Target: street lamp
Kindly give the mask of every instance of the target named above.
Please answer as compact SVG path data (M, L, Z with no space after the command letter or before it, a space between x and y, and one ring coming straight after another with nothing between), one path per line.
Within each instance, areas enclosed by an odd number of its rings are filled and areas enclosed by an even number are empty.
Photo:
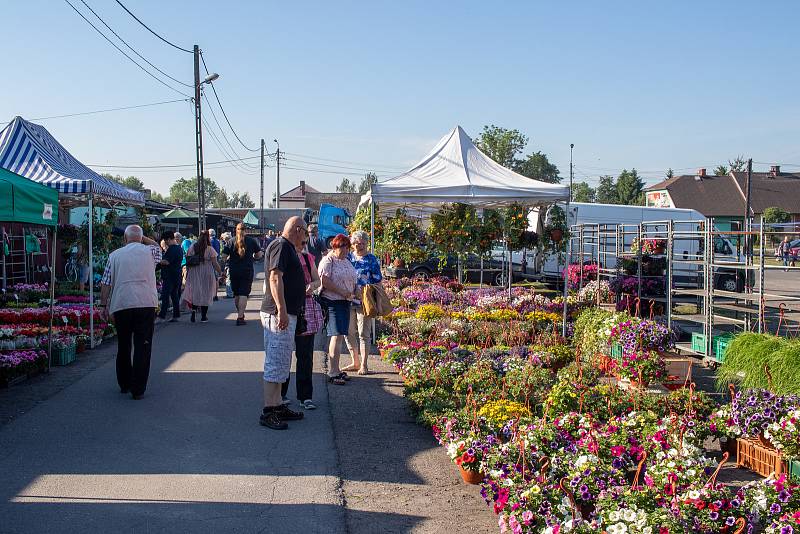
M277 139L272 139L277 146L276 153L276 194L275 207L278 208L280 207L280 152L280 147L279 143Z
M197 173L198 222L198 234L205 230L205 200L203 159L202 134L201 101L201 89L203 84L210 84L219 78L219 74L215 73L209 73L201 82L200 77L200 50L198 45L194 45L193 49L194 61L194 93L195 115L196 147Z

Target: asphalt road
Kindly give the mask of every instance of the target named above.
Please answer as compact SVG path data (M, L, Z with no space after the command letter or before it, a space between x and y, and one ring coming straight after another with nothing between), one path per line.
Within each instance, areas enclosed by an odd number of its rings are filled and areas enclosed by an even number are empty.
M285 431L272 431L257 424L261 406L262 330L257 318L263 274L259 274L248 309L248 326L235 327L232 301L223 299L211 306L209 323L189 323L187 315L180 323L159 326L155 334L150 379L144 400L136 401L118 392L113 357L100 358L70 383L47 387L49 381L71 376L59 369L32 384L9 389L0 396L15 408L0 428L0 533L76 532L278 532L282 533L413 532L495 532L497 522L480 497L476 486L465 486L429 431L415 424L409 415L397 375L379 361L372 365L378 372L367 377L355 377L345 386L328 386L323 379L324 353L315 353L314 399L319 408ZM96 350L114 351L114 345Z

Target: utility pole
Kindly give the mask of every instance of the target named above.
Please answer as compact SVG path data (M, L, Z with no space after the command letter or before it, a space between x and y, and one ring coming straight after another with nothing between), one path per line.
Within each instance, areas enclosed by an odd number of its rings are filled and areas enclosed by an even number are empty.
M278 208L280 207L280 167L281 155L280 146L276 138L274 141L277 145L276 154L276 192L275 207Z
M260 237L263 238L265 232L264 231L263 223L264 215L263 211L264 209L264 189L265 149L265 143L264 139L261 139L260 154L261 158L260 159L261 163L260 172L260 204L259 223L259 227Z
M752 158L748 159L747 171L746 194L746 204L744 221L744 229L748 232L752 230L752 226L750 218L751 216L751 192L752 170ZM748 233L745 236L746 242L745 253L748 260L752 258L752 249L753 241Z
M198 233L205 230L205 196L203 170L202 126L201 119L201 92L200 69L200 51L198 45L194 45L193 49L194 61L194 92L196 140L197 182L198 212Z

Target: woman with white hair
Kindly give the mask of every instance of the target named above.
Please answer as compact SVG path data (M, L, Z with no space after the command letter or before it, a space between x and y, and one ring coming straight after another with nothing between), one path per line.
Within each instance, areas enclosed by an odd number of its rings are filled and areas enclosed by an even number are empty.
M364 315L362 306L360 301L353 303L350 310L349 330L346 342L352 358L352 364L341 370L345 371L355 371L360 375L366 375L368 371L368 357L371 344L371 330L372 320ZM352 251L349 258L358 275L356 295L360 296L365 285L378 284L383 280L379 261L376 256L369 252L368 244L370 238L368 233L363 231L356 231L351 236Z

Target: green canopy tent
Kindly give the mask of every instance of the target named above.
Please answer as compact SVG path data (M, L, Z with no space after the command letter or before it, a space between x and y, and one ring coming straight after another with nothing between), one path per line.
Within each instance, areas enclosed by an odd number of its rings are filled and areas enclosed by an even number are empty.
M50 367L52 348L52 332L53 328L56 248L58 216L58 191L30 180L0 167L0 221L41 225L47 227L52 233L50 256L50 316L48 338L48 371ZM4 260L3 265L3 285L5 290L6 278L6 265Z
M190 221L196 221L198 218L198 213L193 211L181 208L175 208L166 212L161 215L161 220L166 221L175 222L178 233L180 230L180 222L182 219L186 219ZM186 226L192 226L191 222Z
M245 216L242 221L244 224L249 226L253 228L258 228L260 223L258 216L250 209Z

